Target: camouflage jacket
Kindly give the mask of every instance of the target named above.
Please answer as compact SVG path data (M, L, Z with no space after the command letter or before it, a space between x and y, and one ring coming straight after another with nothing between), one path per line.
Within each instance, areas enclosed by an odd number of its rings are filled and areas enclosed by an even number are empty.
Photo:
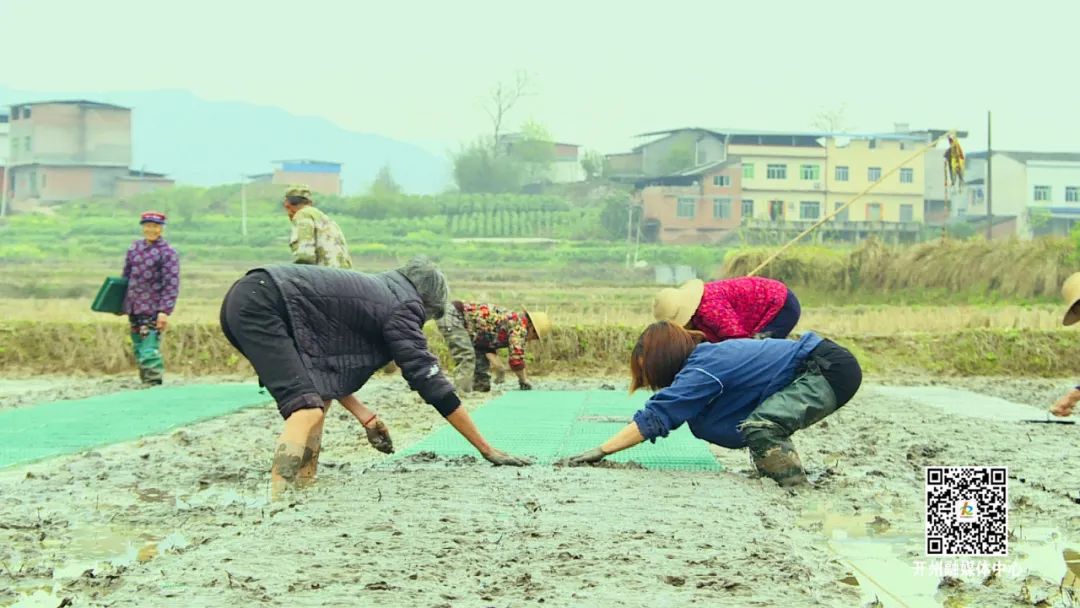
M290 241L290 245L294 263L317 265L339 268L351 268L352 264L346 240L339 226L320 210L308 205L296 212L292 219L293 226Z

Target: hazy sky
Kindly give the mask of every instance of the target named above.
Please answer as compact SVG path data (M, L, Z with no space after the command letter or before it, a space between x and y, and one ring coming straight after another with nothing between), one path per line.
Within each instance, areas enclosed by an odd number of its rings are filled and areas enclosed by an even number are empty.
M994 148L1080 150L1080 87L1077 82L1079 1L1006 3L996 7L986 2L910 1L905 2L672 0L642 3L638 10L625 1L555 0L516 2L504 0L273 1L193 0L166 3L149 0L0 0L0 41L5 49L0 83L28 90L103 90L188 89L205 98L277 105L295 113L324 116L346 127L428 144L464 141L490 128L480 103L493 84L521 69L531 72L537 93L514 110L513 124L532 117L547 125L556 138L612 153L632 144L632 134L689 125L774 129L807 129L819 108L846 106L849 124L861 130L891 130L894 123L970 130L969 150L985 147L985 110L994 110Z

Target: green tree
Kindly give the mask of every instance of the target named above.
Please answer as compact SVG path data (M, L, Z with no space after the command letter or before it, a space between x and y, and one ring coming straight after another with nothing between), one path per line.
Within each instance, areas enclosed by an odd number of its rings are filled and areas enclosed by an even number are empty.
M530 119L522 125L519 138L512 142L509 147L511 159L520 164L523 177L525 183L536 183L542 181L550 176L552 165L555 159L555 148L551 134L542 124L534 120Z
M472 144L463 147L453 158L454 168L454 178L461 193L494 193L517 192L521 187L523 178L521 164L510 157L497 155L491 146L481 138Z
M602 176L605 170L606 160L603 155L593 149L585 152L581 161L581 165L586 175L586 180L592 180Z
M386 164L378 171L370 189L370 194L377 197L394 196L402 193L402 188L396 181L393 176L389 164Z

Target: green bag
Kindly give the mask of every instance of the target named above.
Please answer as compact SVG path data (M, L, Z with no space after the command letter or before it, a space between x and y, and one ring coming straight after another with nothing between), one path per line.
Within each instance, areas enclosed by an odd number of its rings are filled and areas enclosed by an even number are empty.
M91 305L92 310L97 312L112 313L123 313L123 305L128 286L128 280L120 277L107 277Z

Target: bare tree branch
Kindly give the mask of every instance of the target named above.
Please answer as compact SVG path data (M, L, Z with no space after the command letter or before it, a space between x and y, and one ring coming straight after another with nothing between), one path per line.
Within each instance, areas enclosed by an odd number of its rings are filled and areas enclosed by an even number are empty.
M831 133L843 133L851 130L852 128L848 121L846 104L842 104L837 107L819 110L810 124L814 129Z
M521 98L535 94L532 78L526 71L520 70L515 73L514 80L510 82L500 81L495 84L484 103L483 109L491 121L493 133L493 147L497 150L504 123L508 114L517 104Z

